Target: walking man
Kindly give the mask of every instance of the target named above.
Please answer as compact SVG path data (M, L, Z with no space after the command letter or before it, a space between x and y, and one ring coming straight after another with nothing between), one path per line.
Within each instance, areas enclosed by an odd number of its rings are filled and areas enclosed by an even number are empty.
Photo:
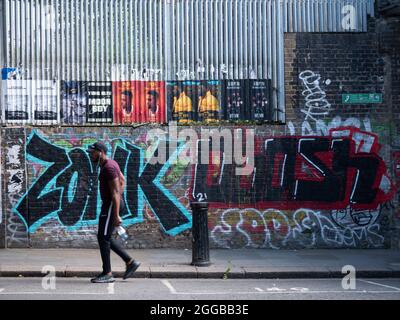
M107 148L105 144L99 141L89 146L87 150L93 162L100 166L99 183L102 202L98 231L98 239L103 265L103 272L95 278L91 279L91 283L110 283L115 281L112 275L110 257L110 249L122 258L126 264L126 271L123 277L124 280L130 277L136 271L140 264L139 262L133 260L112 236L115 227L120 226L122 221L119 214L124 208L124 203L122 198L125 182L124 177L117 163L113 160L107 158Z

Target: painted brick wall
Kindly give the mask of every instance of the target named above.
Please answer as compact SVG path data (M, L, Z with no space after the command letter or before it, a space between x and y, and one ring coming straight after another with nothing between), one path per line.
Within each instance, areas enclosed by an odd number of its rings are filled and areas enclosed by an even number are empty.
M396 166L396 159L393 154L398 155L396 144L398 137L398 102L399 72L398 65L400 60L398 54L399 39L398 35L399 18L382 19L369 19L369 32L364 34L329 34L307 33L287 34L285 40L285 68L287 88L286 92L287 116L288 126L292 133L304 135L325 135L329 129L339 126L346 126L358 127L363 131L375 134L381 144L379 154L388 165L389 172L395 178L394 170ZM386 245L395 248L399 248L398 206L399 202L396 196L392 200L385 203L381 208L381 213L388 211L381 218L381 227L385 227L388 238L384 240ZM345 93L383 93L383 104L343 105L341 95ZM319 109L317 103L313 99L320 100ZM399 185L396 178L393 184ZM310 104L316 108L309 108Z
M125 198L129 211L123 219L131 237L127 246L134 248L191 247L191 217L189 202L191 195L198 200L205 199L210 203L209 218L210 241L211 247L228 248L248 247L280 249L323 248L398 248L398 196L394 185L400 181L396 174L396 155L399 149L399 69L398 42L395 38L396 23L370 20L368 33L350 34L285 34L286 125L247 127L220 127L233 137L250 129L255 129L255 170L244 176L234 176L236 167L225 162L220 153L211 154L215 164L193 166L182 160L159 165L150 164L151 153L147 153L149 130L157 127L144 126L139 128L117 127L88 128L72 127L2 128L2 187L3 223L0 230L6 230L2 237L9 247L96 247L96 218L100 204L98 197L95 166L91 164L84 150L87 145L99 139L108 142L127 179ZM342 103L343 93L384 93L382 104L347 105ZM200 137L202 128L192 127ZM223 146L225 152L233 143ZM243 148L250 142L245 140Z
M1 148L2 150L2 186L3 226L2 230L5 232L3 240L7 243L14 247L27 247L29 244L26 229L18 216L16 216L12 210L15 205L23 195L26 190L27 183L25 165L25 159L24 146L26 138L24 128L11 128L1 130L2 142Z
M377 31L379 38L379 50L385 62L385 87L384 89L386 104L390 114L391 146L391 164L394 174L394 181L398 190L400 190L400 39L399 35L400 31L400 16L393 16L391 17L382 17L378 20ZM400 215L399 205L400 201L400 192L398 191L391 204L394 210L392 222L392 247L400 247L400 223L399 219ZM397 4L400 8L400 2L396 0L390 0L386 4Z
M272 248L388 247L391 238L388 229L392 211L384 206L393 195L385 160L379 155L378 136L355 128L351 129L352 137L345 136L340 139L331 136L292 136L285 126L255 128L255 171L245 176L234 176L235 165L223 164L218 153L212 155L218 160L212 165L189 165L182 161L160 165L149 163L151 153L146 154L149 127L133 128L43 128L3 129L4 144L5 182L14 189L5 200L6 220L13 227L7 229L7 246L16 247L28 244L34 247L95 247L96 217L100 203L98 199L95 170L84 151L87 145L98 139L105 140L114 151L113 157L121 164L127 179L126 200L130 212L123 218L131 237L129 246L135 248L164 247L191 248L189 197L193 194L210 202L209 225L212 246L227 248L249 247ZM301 154L312 160L315 166L305 164ZM355 168L359 169L361 177L356 184ZM237 136L237 128L223 128ZM329 176L324 180L317 170L321 170ZM140 170L140 161L148 165ZM201 128L195 128L199 135Z
M4 197L0 197L0 244L0 248L4 248L5 246L5 229L6 225L3 221L4 217L3 210L3 202L2 198ZM2 181L3 177L2 175L3 173L3 169L1 165L0 167L0 191L2 195L5 194ZM2 147L1 149L2 143L2 137L0 134L0 160L2 157ZM1 159L0 161L1 163Z

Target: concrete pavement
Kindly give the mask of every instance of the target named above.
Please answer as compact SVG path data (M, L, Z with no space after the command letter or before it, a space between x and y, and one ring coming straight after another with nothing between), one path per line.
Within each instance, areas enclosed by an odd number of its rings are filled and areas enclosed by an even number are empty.
M135 274L135 278L197 278L234 279L241 278L256 279L263 278L267 279L282 278L343 278L342 268L347 265L354 266L358 277L371 278L400 278L400 250L337 250L284 250L244 249L234 250L216 249L210 251L210 258L212 265L207 267L196 267L191 265L192 257L192 250L176 249L141 249L139 250L128 250L133 257L142 263ZM91 277L97 275L101 270L101 262L99 250L94 249L0 249L0 277L43 277L43 266L53 266L58 277ZM118 277L122 276L125 267L123 261L112 252L112 264L114 275Z

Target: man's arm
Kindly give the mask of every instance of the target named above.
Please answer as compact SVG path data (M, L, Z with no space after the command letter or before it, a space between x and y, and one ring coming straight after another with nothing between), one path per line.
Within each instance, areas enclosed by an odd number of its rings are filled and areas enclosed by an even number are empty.
M120 194L119 190L120 188L120 184L119 177L118 177L108 182L109 183L112 200L113 212L115 220L114 219L116 227L117 226L121 224L121 220L119 216L120 204Z

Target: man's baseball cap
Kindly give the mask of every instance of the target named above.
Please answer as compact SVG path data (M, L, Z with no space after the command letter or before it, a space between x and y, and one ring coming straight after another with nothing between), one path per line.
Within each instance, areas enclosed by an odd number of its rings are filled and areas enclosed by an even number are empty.
M102 152L107 153L108 149L106 145L103 142L99 141L98 141L89 146L86 151L89 152L94 151L98 151Z

